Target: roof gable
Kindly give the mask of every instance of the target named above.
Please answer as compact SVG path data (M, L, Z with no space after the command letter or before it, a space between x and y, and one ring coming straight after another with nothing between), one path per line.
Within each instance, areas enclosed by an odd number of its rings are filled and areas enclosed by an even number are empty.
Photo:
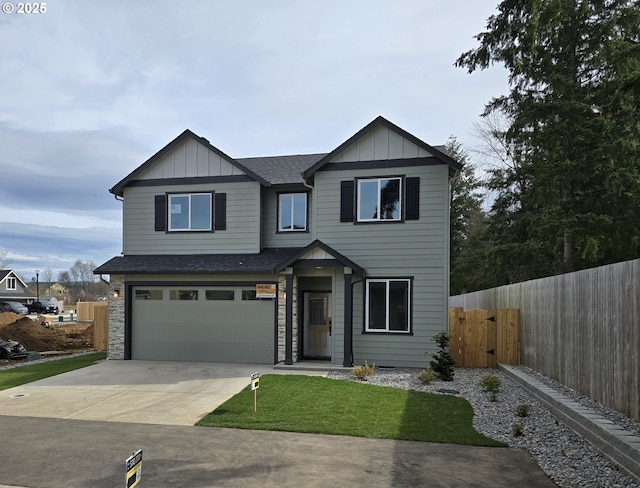
M24 288L28 288L27 284L12 270L0 270L0 283L2 283L10 276L15 278L21 283Z
M461 169L462 165L440 150L428 144L390 122L382 116L378 117L343 143L326 155L303 173L303 177L306 181L317 171L331 163L401 159L434 158L442 164L448 164L453 171Z
M124 188L134 180L153 180L171 178L185 178L215 176L223 176L246 175L267 187L270 183L241 163L210 144L208 140L187 129L185 131L124 178L108 191L121 197Z
M275 272L280 272L295 262L300 260L325 259L332 259L338 262L344 266L350 268L361 275L365 275L365 270L360 266L320 240L317 239L305 247L300 249L298 253L290 257L288 260L282 261L278 267L276 267Z

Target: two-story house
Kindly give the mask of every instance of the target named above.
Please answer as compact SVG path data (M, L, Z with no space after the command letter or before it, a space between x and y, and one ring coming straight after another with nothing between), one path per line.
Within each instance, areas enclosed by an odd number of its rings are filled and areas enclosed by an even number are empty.
M14 301L23 304L25 304L36 298L34 294L30 292L26 283L12 270L4 269L6 270L0 270L0 301Z
M98 267L94 273L110 275L109 316L109 358L126 359L291 364L302 359L327 358L335 365L372 364L383 366L425 367L428 351L434 349L432 336L448 328L449 180L461 165L439 149L429 145L380 116L327 154L298 155L234 159L188 129L109 190L123 202L123 254Z

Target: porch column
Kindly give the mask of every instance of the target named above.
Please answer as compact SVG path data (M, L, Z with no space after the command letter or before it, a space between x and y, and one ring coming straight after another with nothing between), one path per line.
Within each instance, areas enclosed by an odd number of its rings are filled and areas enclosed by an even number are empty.
M293 300L294 296L293 283L293 271L291 268L287 268L285 276L285 292L286 296L285 301L286 308L285 327L285 365L293 365Z
M352 332L353 328L352 323L353 316L352 283L352 276L350 268L345 268L344 275L344 342L343 363L343 367L353 367L352 348Z

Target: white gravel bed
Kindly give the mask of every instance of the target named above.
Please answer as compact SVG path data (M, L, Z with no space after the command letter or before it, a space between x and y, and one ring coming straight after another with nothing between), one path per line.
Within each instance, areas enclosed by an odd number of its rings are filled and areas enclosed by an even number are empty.
M459 391L458 396L470 401L474 411L473 427L478 431L489 437L503 442L511 447L526 449L545 473L560 487L601 488L640 488L631 478L620 472L588 442L554 417L547 408L541 404L507 375L496 369L468 369L456 368L453 382L435 381L428 385L422 384L416 379L421 370L397 368L393 369L376 369L375 374L368 379L369 384L436 393L443 389ZM640 423L603 406L598 404L588 406L612 421L640 436ZM501 386L495 402L491 402L490 395L481 390L478 381L487 374L494 374L501 379ZM327 377L331 378L358 381L349 371L331 371ZM567 387L535 373L536 378L565 393ZM516 413L519 406L527 404L529 409L529 416L519 417ZM515 437L513 431L515 423L521 424L524 435ZM570 390L575 401L581 396L577 392ZM597 403L582 397L582 404ZM524 367L523 371L533 374L532 370Z

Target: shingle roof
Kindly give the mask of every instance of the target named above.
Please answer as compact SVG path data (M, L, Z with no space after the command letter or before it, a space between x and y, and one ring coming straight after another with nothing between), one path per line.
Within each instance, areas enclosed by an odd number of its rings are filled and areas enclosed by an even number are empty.
M116 256L94 270L94 274L158 274L187 273L191 274L226 273L274 273L276 268L283 262L287 262L300 251L300 248L273 248L265 249L258 254L218 254L196 255L136 255Z
M319 161L326 154L291 155L283 156L240 158L235 160L251 170L256 174L273 184L303 183L302 173Z

